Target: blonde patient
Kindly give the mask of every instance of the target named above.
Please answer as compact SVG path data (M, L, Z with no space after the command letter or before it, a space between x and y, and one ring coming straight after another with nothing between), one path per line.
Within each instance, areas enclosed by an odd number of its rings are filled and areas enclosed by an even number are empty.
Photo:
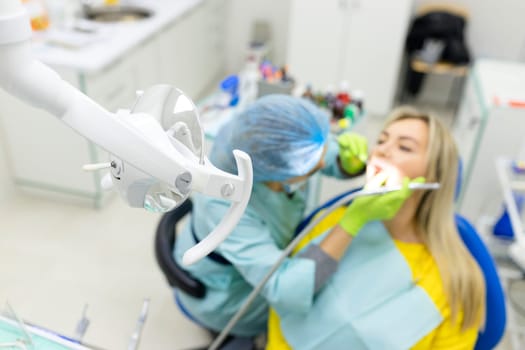
M401 107L390 115L371 152L366 171L366 187L403 184L403 189L397 193L355 199L347 208L341 208L323 220L305 239L314 240L324 237L319 245L339 262L338 270L318 293L308 314L294 314L276 309L271 311L267 349L344 349L473 349L476 342L478 331L484 321L485 289L483 274L461 239L454 223L454 195L457 177L458 157L456 146L451 134L439 120L409 107ZM408 186L410 181L438 182L441 186L437 191L409 191Z

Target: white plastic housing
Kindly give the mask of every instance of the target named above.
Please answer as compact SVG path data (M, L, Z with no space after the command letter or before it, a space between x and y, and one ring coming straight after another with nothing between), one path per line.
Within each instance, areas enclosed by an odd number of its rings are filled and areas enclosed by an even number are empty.
M195 190L211 196L231 200L233 204L228 214L209 237L190 250L186 262L194 262L208 254L229 234L244 212L251 193L252 181L251 161L248 155L239 151L234 152L239 171L239 176L222 172L208 163L201 163L183 147L178 147L153 116L143 113L110 113L64 80L55 72L43 64L33 59L30 44L31 35L30 22L19 0L0 0L0 85L4 90L31 105L44 110L56 116L76 131L137 170L131 177L135 179L152 177L174 187L181 174L191 174L188 190ZM130 190L124 185L120 187L121 192Z

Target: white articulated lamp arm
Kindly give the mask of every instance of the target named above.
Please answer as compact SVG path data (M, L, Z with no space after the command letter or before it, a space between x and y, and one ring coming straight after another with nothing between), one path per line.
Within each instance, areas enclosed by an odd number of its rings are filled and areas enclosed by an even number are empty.
M223 172L195 156L188 156L188 152L174 136L169 136L155 117L146 111L110 113L63 79L50 68L33 58L30 41L31 37L30 23L24 8L18 0L0 0L0 87L9 93L31 105L49 112L76 131L112 154L112 180L131 206L149 208L151 200L159 199L163 209L172 208L188 197L192 189L214 197L226 199L233 202L230 212L216 228L209 240L203 240L192 252L191 262L195 262L209 253L226 237L239 220L246 207L251 193L252 181L251 158L241 151L234 152L240 174L236 175ZM158 196L158 192L151 193L151 186L156 181L165 184L171 194L176 194L177 201L170 201ZM151 95L161 91L182 92L161 85L160 89L153 89ZM160 101L158 97L153 96L150 101Z

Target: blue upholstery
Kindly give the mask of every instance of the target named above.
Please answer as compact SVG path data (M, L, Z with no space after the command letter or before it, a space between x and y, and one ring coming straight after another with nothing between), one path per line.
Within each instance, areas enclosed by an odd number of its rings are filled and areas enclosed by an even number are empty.
M459 233L466 246L479 265L484 275L486 288L486 319L484 329L479 334L475 348L477 350L493 349L499 342L503 336L506 322L506 317L505 298L501 283L496 271L495 264L488 250L475 229L466 219L456 213L455 218L456 225ZM346 192L331 199L316 209L299 224L296 230L296 235L300 232L320 210L327 208L341 198L360 189L358 188Z
M496 271L495 264L488 250L472 225L464 218L457 214L455 216L457 228L462 239L472 255L476 260L482 271L485 279L486 291L486 320L484 330L480 331L475 350L493 349L501 339L504 333L506 320L505 298L501 283Z
M483 273L485 279L487 304L486 305L486 320L484 330L480 331L475 350L493 349L503 337L506 323L506 314L505 297L501 283L496 271L495 264L490 253L473 226L466 219L458 214L455 214L455 220L458 231L465 244L474 258L475 258ZM458 173L455 192L455 198L456 200L459 196L463 179L463 163L460 158L458 166Z

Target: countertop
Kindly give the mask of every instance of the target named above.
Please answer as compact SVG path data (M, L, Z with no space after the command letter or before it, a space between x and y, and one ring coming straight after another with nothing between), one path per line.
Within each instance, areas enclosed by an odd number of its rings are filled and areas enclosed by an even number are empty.
M479 93L485 108L491 106L495 106L513 108L521 108L525 107L525 73L525 64L521 62L494 60L490 59L481 59L476 61L474 68L475 78L475 82Z
M75 70L80 73L95 73L101 71L118 60L130 50L157 33L170 24L174 23L200 4L205 0L167 0L145 1L131 1L130 4L142 6L154 11L154 15L141 21L126 23L105 23L89 22L97 31L93 34L76 34L79 38L84 40L86 45L75 48L68 48L62 45L50 44L48 40L51 36L66 34L52 28L46 32L35 34L33 42L33 50L37 59L51 66Z

